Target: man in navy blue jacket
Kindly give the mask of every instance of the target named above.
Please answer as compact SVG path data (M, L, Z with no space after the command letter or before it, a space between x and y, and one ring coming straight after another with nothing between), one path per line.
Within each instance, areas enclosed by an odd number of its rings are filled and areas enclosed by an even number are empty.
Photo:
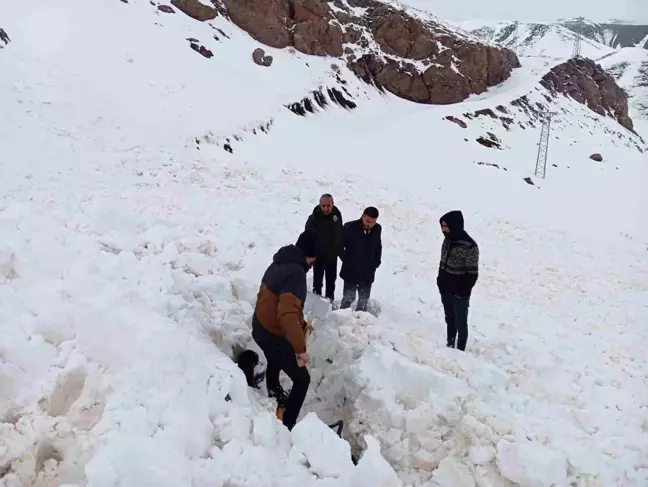
M376 222L379 215L378 210L374 207L367 207L360 219L346 223L343 228L341 250L342 269L340 275L344 282L343 294L341 309L349 308L355 299L357 291L358 297L357 311L367 311L372 285L375 279L376 270L380 267L382 255L381 226Z

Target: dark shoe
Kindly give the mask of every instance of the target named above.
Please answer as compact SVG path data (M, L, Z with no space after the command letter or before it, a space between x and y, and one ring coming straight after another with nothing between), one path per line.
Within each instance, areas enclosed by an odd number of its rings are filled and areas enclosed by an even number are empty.
M268 390L268 396L277 400L278 408L285 409L286 404L288 399L289 393L285 392L281 387L275 390Z
M455 344L450 342L448 342L447 345L448 348L455 348Z

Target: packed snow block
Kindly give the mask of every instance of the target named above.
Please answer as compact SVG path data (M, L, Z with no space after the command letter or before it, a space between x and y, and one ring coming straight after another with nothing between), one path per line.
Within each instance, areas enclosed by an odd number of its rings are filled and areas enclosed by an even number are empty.
M523 487L551 487L555 485L567 485L567 459L563 453L536 442L514 443L502 439L497 445L497 466L503 476Z
M327 319L331 311L331 303L326 299L312 292L308 292L304 305L304 316L322 321Z
M50 397L49 401L48 414L53 417L65 415L69 411L71 406L80 396L86 381L87 374L83 368L76 368L59 377L54 390Z
M443 487L449 486L456 487L475 487L475 481L472 473L467 466L452 457L445 457L440 463L438 467L434 472L432 479L438 486Z
M339 478L350 471L354 467L351 458L350 445L343 440L330 428L320 420L315 413L309 413L295 426L291 432L293 447L289 456L296 458L303 457L310 467L311 472L321 477L328 477Z
M354 487L358 486L377 487L401 487L402 484L394 470L382 456L378 440L367 434L364 438L367 447L353 472L352 478L350 485Z
M85 473L87 477L87 484L96 487L137 486L174 487L192 487L192 481L188 462L183 451L177 444L152 438L126 434L115 436L104 448L99 451L85 467Z

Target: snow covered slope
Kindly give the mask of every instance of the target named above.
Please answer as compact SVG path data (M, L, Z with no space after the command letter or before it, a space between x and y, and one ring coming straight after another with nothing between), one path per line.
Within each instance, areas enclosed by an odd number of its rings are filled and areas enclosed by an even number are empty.
M576 34L566 26L558 22L552 23L540 23L520 22L518 28L517 51L519 56L530 57L546 57L563 59L571 57ZM487 23L477 20L463 22L459 24L462 29L485 40L498 43L510 48L515 49L515 25L511 22L503 22ZM581 50L582 56L595 60L614 51L612 47L585 36L582 41Z
M648 99L648 50L637 48L624 48L617 51L601 60L601 65L617 79L618 84L628 92L629 96L630 113L634 120L639 132L643 134L648 134Z
M61 5L43 1L2 3L0 17L11 41L0 53L0 407L0 486L47 486L385 486L408 485L462 486L645 485L647 481L645 317L647 313L645 143L621 126L564 97L553 98L537 83L545 61L517 70L508 82L461 104L443 107L416 105L375 90L330 60L262 46L221 17L201 24L179 13L166 14L147 1L71 0ZM356 217L367 204L380 207L386 249L373 294L380 317L340 310L318 326L310 344L312 384L304 410L326 421L343 416L348 420L348 445L311 414L290 434L280 426L265 395L249 389L231 359L233 345L249 345L249 324L260 276L278 247L294 241L321 192L332 191L346 221ZM482 247L481 278L472 301L469 352L447 350L435 279L440 244L439 215L455 207L465 211L468 229ZM556 111L546 181L523 182L534 171L540 107ZM251 52L261 46L275 58L270 68L255 65ZM363 453L358 467L350 462L349 448ZM214 53L209 59L192 49L192 42ZM592 151L604 154L602 164L589 160ZM501 148L477 144L495 140Z

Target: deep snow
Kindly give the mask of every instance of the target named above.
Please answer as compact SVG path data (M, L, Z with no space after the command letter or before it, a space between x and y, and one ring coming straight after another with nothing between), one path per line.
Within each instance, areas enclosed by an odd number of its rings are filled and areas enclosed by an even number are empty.
M0 18L13 42L0 52L0 196L0 484L4 486L328 486L430 485L445 486L640 486L648 484L648 430L645 344L648 295L646 203L646 153L636 135L562 97L551 107L558 112L546 180L528 186L521 178L533 175L539 126L507 130L489 116L471 120L466 130L442 118L508 103L526 92L534 102L547 102L535 85L544 63L530 60L504 85L453 107L413 105L362 85L341 66L340 75L358 108L349 112L335 106L303 118L284 108L321 86L339 86L331 60L263 47L276 58L271 68L256 67L250 56L257 43L221 18L212 23L227 35L179 14L161 14L146 1L72 0L61 6L39 1L0 6ZM380 207L385 249L373 296L383 311L379 317L338 310L317 327L310 343L312 384L301 423L290 434L274 419L272 402L248 388L231 358L232 345L250 345L249 325L259 279L277 247L295 240L320 193L332 191L346 221L356 217L368 203ZM435 281L441 239L437 217L457 206L465 211L468 229L482 246L481 276L471 304L469 351L464 354L444 348L445 333ZM310 412L324 420L347 419L347 445ZM502 139L505 150L487 149L474 141L489 130ZM206 60L188 47L192 36L215 52ZM357 468L350 461L349 448L363 452ZM588 159L592 151L604 154L603 164Z

